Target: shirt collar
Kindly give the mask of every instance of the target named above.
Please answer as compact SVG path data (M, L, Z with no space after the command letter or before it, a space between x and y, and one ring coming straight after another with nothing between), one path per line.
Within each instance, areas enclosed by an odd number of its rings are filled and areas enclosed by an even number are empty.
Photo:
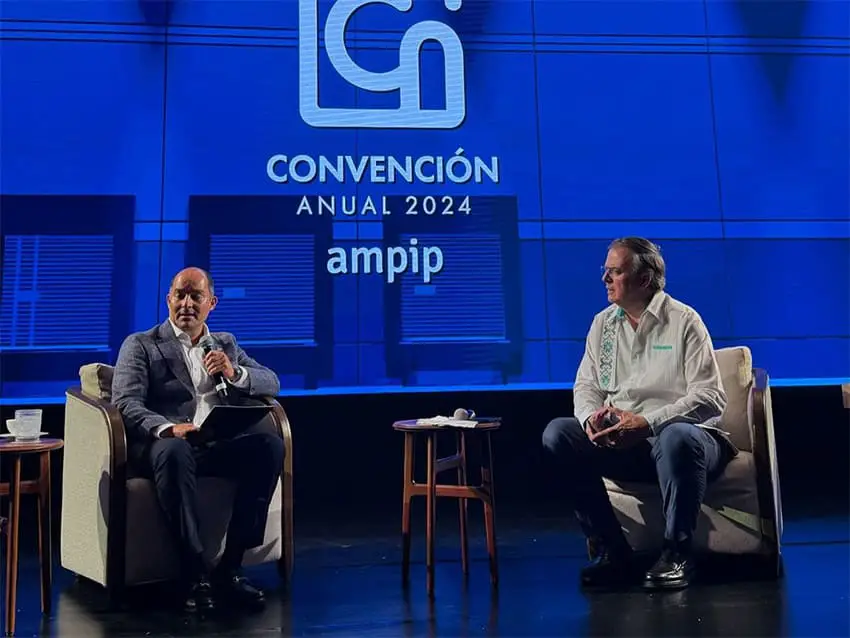
M656 319L660 321L662 317L663 306L668 295L662 291L657 291L644 311L644 312L648 313ZM622 307L617 307L615 316L619 319L624 319L626 315L625 311Z
M183 343L189 346L193 344L191 342L191 338L187 333L183 331L169 318L169 323L174 332L176 338ZM207 325L204 323L202 337L209 336L210 332Z
M662 291L657 291L645 310L654 317L659 320L662 318L662 311L664 303L668 295Z

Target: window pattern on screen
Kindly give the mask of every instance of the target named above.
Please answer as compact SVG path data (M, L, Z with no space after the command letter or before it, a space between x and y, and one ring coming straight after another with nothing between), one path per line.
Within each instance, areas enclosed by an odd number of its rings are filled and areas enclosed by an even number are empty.
M430 284L423 284L421 276L407 273L402 277L401 304L401 338L403 342L445 342L504 341L506 337L506 325L503 284L501 239L498 235L438 234L417 234L420 246L439 246L444 256L444 268ZM402 244L407 245L412 235L401 235Z
M48 350L108 350L110 327L114 244L110 235L9 235L4 238L2 289L2 310L0 314L0 349L7 351Z
M233 332L243 345L270 345L311 344L315 341L315 241L312 235L210 235L210 272L214 279L219 304L210 316L209 329Z

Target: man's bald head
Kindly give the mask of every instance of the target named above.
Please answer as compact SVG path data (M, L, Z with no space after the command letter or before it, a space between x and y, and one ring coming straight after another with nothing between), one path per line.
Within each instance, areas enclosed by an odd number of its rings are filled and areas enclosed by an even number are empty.
M207 271L196 267L190 267L182 270L176 274L172 280L167 299L170 320L181 330L186 333L195 341L203 334L206 320L211 310L216 306L217 302L214 292L213 280Z
M200 283L203 279L206 283L207 288L210 294L214 296L215 293L213 280L209 273L205 270L197 267L187 267L176 274L172 279L170 288L174 290L175 284L179 281L190 281Z

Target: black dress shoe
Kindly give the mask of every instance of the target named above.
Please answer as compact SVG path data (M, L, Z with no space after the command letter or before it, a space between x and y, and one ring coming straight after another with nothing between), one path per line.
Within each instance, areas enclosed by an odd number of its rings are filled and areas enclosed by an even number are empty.
M695 571L693 560L689 552L667 547L663 550L661 555L654 565L646 573L643 586L648 589L680 589L688 587Z
M580 580L582 585L586 587L613 587L626 585L633 582L635 574L631 548L625 548L618 551L612 551L602 546L588 565L582 568L580 572Z
M230 573L232 574L220 575L214 579L215 597L224 603L250 608L259 608L263 606L265 602L265 596L262 590L253 585L247 578L238 574Z
M184 610L188 612L199 612L203 613L213 611L215 606L212 594L212 588L210 582L203 578L190 585L188 594L184 602Z

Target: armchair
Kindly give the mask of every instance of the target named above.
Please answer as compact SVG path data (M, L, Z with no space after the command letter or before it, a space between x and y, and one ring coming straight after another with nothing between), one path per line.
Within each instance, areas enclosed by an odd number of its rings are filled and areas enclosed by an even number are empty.
M727 466L722 475L709 485L699 519L694 541L698 549L727 554L754 554L764 557L772 573L778 576L782 574L781 541L783 523L769 378L764 370L753 368L751 352L744 346L716 350L722 379L728 402L722 418L722 428L728 432L740 452ZM605 485L617 516L632 547L639 551L657 549L663 537L664 526L659 487L654 484L630 483L605 479ZM591 555L595 548L589 547Z
M80 369L81 387L68 389L66 393L64 461L63 465L60 560L62 566L80 576L105 586L112 601L120 601L126 587L171 579L177 576L177 558L150 480L134 476L128 467L126 431L119 410L111 402L112 367L102 364L89 364ZM285 443L286 453L281 477L271 503L263 545L246 551L245 565L277 561L280 574L287 582L293 569L293 457L291 428L286 414L278 402L270 398L274 420ZM227 480L203 477L198 480L199 512L202 536L211 561L216 561L221 555L231 511L233 487Z

